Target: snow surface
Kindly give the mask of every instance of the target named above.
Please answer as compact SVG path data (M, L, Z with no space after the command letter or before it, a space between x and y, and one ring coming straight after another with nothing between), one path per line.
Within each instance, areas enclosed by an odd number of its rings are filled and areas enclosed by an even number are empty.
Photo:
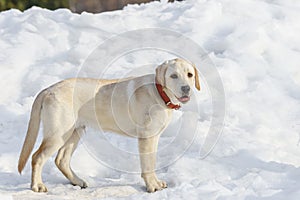
M124 10L99 14L73 14L65 9L51 11L35 7L23 12L11 10L0 13L0 135L0 199L147 199L300 199L300 149L299 145L300 119L300 2L295 0L188 0L171 4L164 1L139 5L128 5ZM179 160L158 172L158 176L168 182L170 188L151 194L146 193L143 181L138 174L120 172L97 162L82 143L77 149L72 161L73 169L89 183L89 187L84 190L70 184L56 168L52 158L44 167L43 178L49 190L46 194L33 193L30 189L30 163L26 166L21 177L17 172L17 161L24 139L32 103L36 94L42 89L60 80L76 76L85 60L96 47L108 38L127 31L152 27L166 28L180 33L202 46L216 66L224 85L226 97L226 116L222 136L211 154L204 159L199 159L199 149L210 123L210 97L205 84L202 85L203 90L198 94L201 111L199 119L197 137L192 145ZM175 55L152 51L126 55L115 62L111 74L111 78L118 77L135 66L152 63L159 63ZM134 140L109 134L108 138L121 149L136 152ZM178 114L162 138L161 146L167 144L174 131L181 114ZM185 138L191 137L187 128ZM94 130L88 130L89 135Z

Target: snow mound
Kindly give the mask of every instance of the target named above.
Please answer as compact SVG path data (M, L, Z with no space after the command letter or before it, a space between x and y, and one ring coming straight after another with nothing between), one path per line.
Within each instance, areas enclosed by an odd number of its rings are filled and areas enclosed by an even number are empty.
M139 5L130 5L119 11L96 14L72 14L69 10L63 9L52 11L35 7L25 11L11 10L0 13L0 148L0 199L61 199L96 199L103 198L142 199L239 199L300 199L300 173L299 145L300 115L300 22L300 3L295 0L245 0L241 1L229 0L188 0L171 4L162 1ZM44 167L43 178L50 192L46 194L35 194L30 189L30 164L26 166L22 176L18 175L16 167L19 154L24 139L32 103L36 94L44 88L65 78L76 77L81 66L96 47L108 38L127 31L153 27L166 28L178 32L191 39L205 49L210 59L214 62L223 82L226 96L226 115L222 135L213 152L205 159L199 159L199 150L210 125L211 105L209 92L203 79L202 91L197 96L200 112L197 127L198 132L194 142L184 155L171 165L159 171L158 176L168 182L170 188L151 194L145 193L144 184L139 175L121 172L109 168L96 161L81 144L76 151L72 163L75 171L89 183L89 188L82 190L69 184L56 168L52 159ZM132 67L162 62L175 55L148 50L149 51L126 54L114 62L110 78L116 78L129 71ZM123 149L135 152L136 141L112 136L107 136L112 143ZM160 146L166 145L176 129L176 125L182 114L178 111L173 121L164 134ZM185 138L191 138L187 127Z

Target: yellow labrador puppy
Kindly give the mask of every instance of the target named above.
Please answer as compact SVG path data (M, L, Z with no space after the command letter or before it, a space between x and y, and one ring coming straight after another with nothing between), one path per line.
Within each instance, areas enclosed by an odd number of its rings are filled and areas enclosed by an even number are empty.
M174 59L165 62L157 67L156 74L149 75L133 78L118 80L102 80L83 78L67 79L53 85L39 93L33 104L26 137L20 156L17 170L21 173L33 149L38 133L41 120L43 124L44 134L42 143L39 148L32 156L32 178L31 187L34 192L47 192L47 187L43 184L41 175L43 166L49 157L58 151L55 162L60 171L70 180L73 185L77 185L83 188L87 187L86 182L79 178L73 171L70 166L71 157L86 126L98 127L105 131L110 131L138 138L142 178L144 179L148 192L153 192L167 187L166 182L159 180L155 173L156 154L159 137L170 121L173 109L179 109L181 104L189 101L191 93L191 87L195 86L200 91L197 69L190 63L182 59Z

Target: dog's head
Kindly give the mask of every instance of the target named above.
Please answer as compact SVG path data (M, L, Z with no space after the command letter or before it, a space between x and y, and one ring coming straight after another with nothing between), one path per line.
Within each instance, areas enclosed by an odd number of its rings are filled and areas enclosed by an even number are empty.
M192 93L191 88L195 86L197 90L200 90L200 87L198 73L196 68L193 64L186 61L182 59L177 58L172 60L167 61L157 67L156 72L156 81L164 87L164 90L172 101L172 102L177 103L182 102L180 103L185 103L189 101Z

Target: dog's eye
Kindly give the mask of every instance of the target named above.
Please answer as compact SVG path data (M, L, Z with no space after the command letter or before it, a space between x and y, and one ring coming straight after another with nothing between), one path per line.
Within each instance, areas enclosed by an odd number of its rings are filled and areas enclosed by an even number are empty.
M172 74L170 77L173 79L177 79L178 77L178 75L176 74Z
M191 73L189 73L187 74L189 78L193 77L193 74Z

